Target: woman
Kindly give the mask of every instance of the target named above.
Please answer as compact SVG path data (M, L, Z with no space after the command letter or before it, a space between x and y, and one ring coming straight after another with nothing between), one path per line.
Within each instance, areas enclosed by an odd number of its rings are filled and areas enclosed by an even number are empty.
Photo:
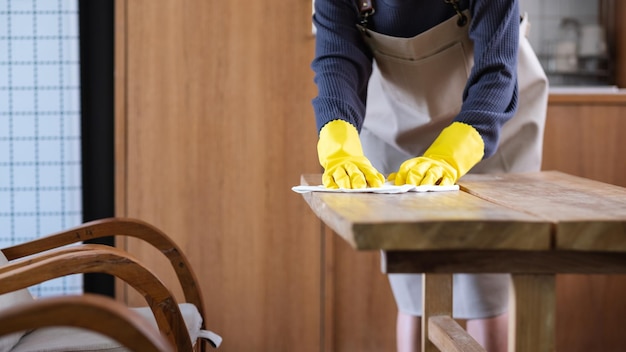
M385 182L384 173L397 184L453 184L467 172L492 172L537 171L541 161L541 143L547 98L547 83L544 77L531 88L540 108L523 116L516 115L519 101L517 67L520 30L520 18L517 0L377 0L371 7L370 1L342 0L316 0L313 20L316 27L316 55L312 65L319 94L313 101L319 135L318 156L324 169L323 184L331 188L353 188L378 187ZM468 319L468 331L490 351L506 351L506 314L509 278L504 274L477 275L454 275L454 317ZM421 303L421 275L391 274L389 280L399 309L397 331L398 351L419 350Z

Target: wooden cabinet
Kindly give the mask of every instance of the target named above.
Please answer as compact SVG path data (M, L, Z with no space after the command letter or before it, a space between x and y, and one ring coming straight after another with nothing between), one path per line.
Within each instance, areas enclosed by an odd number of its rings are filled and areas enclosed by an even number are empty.
M626 153L626 93L615 95L551 95L544 141L544 153L543 170L558 170L580 176L626 187L626 163L623 158ZM622 351L626 345L626 336L623 332L623 322L626 316L626 301L622 298L626 292L626 275L557 275L557 304L556 335L557 351L579 352L594 351Z

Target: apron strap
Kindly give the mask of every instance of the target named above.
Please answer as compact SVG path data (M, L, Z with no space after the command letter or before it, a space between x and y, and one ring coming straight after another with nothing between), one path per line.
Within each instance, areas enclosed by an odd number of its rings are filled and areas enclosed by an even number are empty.
M364 30L367 28L368 18L375 13L375 10L373 6L373 0L356 0L359 2L360 20L360 24L363 28Z
M451 5L452 6L459 17L457 24L459 27L463 27L467 22L468 20L466 15L462 13L459 7L459 0L444 0L444 2Z
M360 20L360 24L364 30L367 28L368 18L374 14L375 10L373 4L373 0L357 0L359 3ZM452 6L459 17L457 24L459 27L463 27L468 21L467 17L460 9L459 4L459 0L444 0L444 2Z

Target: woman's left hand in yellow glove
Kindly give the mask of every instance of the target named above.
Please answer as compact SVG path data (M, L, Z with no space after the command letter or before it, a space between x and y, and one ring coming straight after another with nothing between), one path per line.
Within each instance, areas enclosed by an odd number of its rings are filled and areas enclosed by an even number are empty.
M393 181L397 185L411 184L416 186L423 185L453 185L474 166L481 160L484 154L484 143L481 136L472 126L458 122L454 122L444 129L434 142L426 151L423 156L410 159L402 164L397 172L389 175L388 180Z

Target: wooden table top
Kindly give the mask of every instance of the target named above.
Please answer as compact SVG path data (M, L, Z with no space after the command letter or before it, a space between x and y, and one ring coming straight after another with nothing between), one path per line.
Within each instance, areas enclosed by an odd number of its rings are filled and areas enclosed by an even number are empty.
M388 251L409 250L525 250L534 251L557 250L574 250L626 252L626 188L620 187L552 171L544 171L533 173L485 175L467 175L459 181L461 191L392 194L352 193L331 193L315 192L302 194L304 198L318 217L357 250L384 250ZM302 175L301 184L316 185L321 183L321 175Z

